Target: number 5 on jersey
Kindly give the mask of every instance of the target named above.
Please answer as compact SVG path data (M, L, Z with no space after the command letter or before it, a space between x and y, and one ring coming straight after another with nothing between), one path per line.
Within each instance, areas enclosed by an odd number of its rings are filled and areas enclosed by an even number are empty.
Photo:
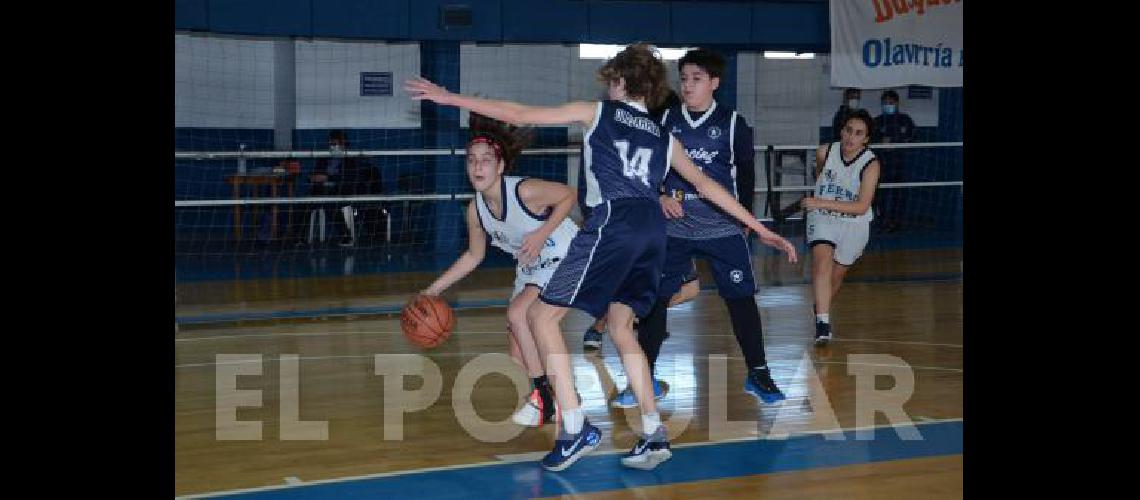
M614 141L614 144L618 151L623 165L623 174L628 178L637 178L641 180L645 186L649 186L648 178L650 161L653 151L649 148L637 148L634 153L632 158L628 158L629 152L629 141L624 140Z

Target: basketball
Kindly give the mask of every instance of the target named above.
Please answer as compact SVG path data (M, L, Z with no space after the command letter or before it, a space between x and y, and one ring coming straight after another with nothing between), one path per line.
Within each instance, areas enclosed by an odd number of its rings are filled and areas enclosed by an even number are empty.
M401 314L401 328L406 338L412 343L422 348L433 348L443 343L450 335L454 327L454 316L451 308L442 298L435 296L417 295L406 305Z

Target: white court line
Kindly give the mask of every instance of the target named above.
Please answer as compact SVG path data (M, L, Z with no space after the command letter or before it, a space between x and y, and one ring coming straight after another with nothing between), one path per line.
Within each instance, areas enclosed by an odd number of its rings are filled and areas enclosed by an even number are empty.
M499 461L511 463L516 462L523 462L536 461L540 460L545 456L547 452L541 451L534 452L531 452L512 454L494 455ZM603 452L595 451L590 453L591 455L602 454Z
M320 310L311 311L303 310L303 312L312 314L301 316L273 317L262 317L256 318L242 317L227 319L218 319L210 321L183 321L182 324L191 325L226 323L242 321L260 322L267 321L324 318L338 318L348 316L393 316L399 314L400 310L382 311L367 310L363 311L329 311L325 312ZM283 311L275 309L271 310L249 310L190 313L184 316L189 319L196 319L201 316L241 314L259 315L274 314L283 312L290 313L295 313L300 311L292 310ZM482 303L463 304L452 309L463 311L470 310L497 309L507 309L508 302ZM327 198L318 198L324 202L333 200L332 196ZM279 203L279 199L271 199L268 203ZM399 307L399 303L387 304L392 307ZM232 200L218 200L222 201L234 201ZM385 307L383 305L374 307Z
M959 344L949 344L915 341L885 340L878 340L851 338L832 338L829 342L857 342L880 343L885 343L909 345L924 345L946 347L962 348L963 346ZM675 337L730 337L735 338L735 334L720 334L712 333L708 334L696 333L675 333L669 332L669 338ZM771 335L765 334L764 339L794 339L807 338L806 336L786 335Z
M402 331L394 330L389 331L355 331L333 332L290 332L258 334L245 334L229 335L206 337L175 339L176 342L191 342L207 340L217 340L250 338L273 337L312 336L329 336L359 334L397 334L402 335ZM454 334L507 334L507 330L488 331L458 331L452 333Z
M829 342L853 342L876 343L887 343L909 345L925 345L943 347L963 348L962 344L951 344L927 342L913 341L883 340L862 339L840 338L832 338Z
M284 478L285 483L291 485L296 485L304 483L298 477L294 476L289 476Z
M963 369L943 367L935 367L911 365L896 365L865 363L854 363L842 361L829 361L811 360L815 364L836 364L843 365L889 367L908 368L927 370L951 371L962 373ZM190 368L226 365L249 364L267 362L277 362L278 358L271 355L263 355L262 359L255 361L238 361L223 363L214 362L176 365L175 368ZM300 360L359 359L372 358L377 354L417 354L415 353L378 353L365 355L321 356L307 357L297 357ZM475 357L483 353L437 353L423 356L432 357ZM742 356L723 356L728 359L741 360L746 359ZM782 360L769 360L770 363ZM713 353L705 356L717 355ZM573 355L578 353L570 353Z
M407 470L311 481L303 484L295 484L279 485L232 490L176 497L182 499L207 498L228 495L286 489L302 486L337 483L430 472L463 469L491 465L499 465L513 462L496 460L475 463ZM859 427L803 431L782 435L778 437L762 436L747 436L711 441L675 444L672 448L688 448L743 441L766 440L785 440L792 437L835 433L908 426L917 426L954 422L963 422L964 418L949 418L947 419L931 419L923 422L904 424L890 424ZM611 455L626 452L621 449L591 452L590 455ZM527 455L537 455L540 459L546 452L532 452L513 455L502 455L508 457Z
M358 334L403 334L399 331L347 331L343 332L295 332L256 334L243 334L180 339L175 339L176 342L188 342L252 338L279 337L332 336ZM962 348L962 344L951 344L915 341L861 339L855 338L833 338L830 342L847 342L886 343L908 345L925 345L943 347ZM675 333L670 333L670 337L735 337L735 335L729 334ZM495 331L465 331L453 333L466 335L477 334L506 334L505 329ZM794 339L807 337L789 335L765 335L765 339Z
M769 436L744 436L708 441L673 444L670 448L685 448L705 446L714 444L758 440L784 440L794 437L842 432L855 432L874 429L901 427L909 424L886 424L851 428L847 429L827 429L792 432L782 434L777 437ZM539 451L515 454L494 455L500 460L507 463L533 461L537 461L543 458L547 452ZM963 421L963 418L936 419L922 416L913 418L919 422L911 424L916 425ZM607 450L590 452L590 455L610 455L627 452L622 449Z
M852 363L840 361L823 361L813 360L813 363L818 364L837 364L844 365L865 366L888 367L909 368L925 370L930 370L949 371L962 373L963 369L940 367L934 367L910 365L896 365L886 364L864 363ZM735 359L744 359L742 358L732 358Z

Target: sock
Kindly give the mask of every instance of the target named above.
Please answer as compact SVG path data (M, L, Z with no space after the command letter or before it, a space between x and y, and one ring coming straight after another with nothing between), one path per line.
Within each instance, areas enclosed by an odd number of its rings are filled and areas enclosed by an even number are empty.
M544 385L548 384L547 376L544 374L537 377L532 378L532 389L541 389Z
M648 436L653 434L661 424L659 413L656 412L643 414L641 416L644 434Z
M829 323L830 317L829 313L824 313L826 314L816 314L816 321L819 322L825 323Z
M544 407L548 411L552 411L554 405L553 400L552 388L550 385L546 375L545 374L532 379L533 388L538 390Z
M562 414L563 420L563 425L566 432L571 435L576 435L580 433L583 427L585 418L584 413L580 407L572 410L563 410Z

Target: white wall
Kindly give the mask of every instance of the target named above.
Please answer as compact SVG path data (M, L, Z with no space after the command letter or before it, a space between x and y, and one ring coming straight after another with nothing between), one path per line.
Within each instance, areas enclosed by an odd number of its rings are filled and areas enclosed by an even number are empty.
M578 45L490 45L462 44L461 49L461 92L492 98L513 100L528 104L543 105L557 105L572 101L595 101L606 98L605 87L596 81L596 73L605 61L597 59L580 59ZM667 70L672 88L679 88L679 77L675 61L666 61ZM579 126L570 127L570 141L580 141L584 131ZM461 123L466 127L468 113L462 110Z
M298 41L296 45L296 126L300 129L323 128L416 128L420 127L419 102L408 99L402 89L404 80L420 74L419 48L417 43L391 44L375 42L341 41ZM360 96L360 72L393 72L393 96Z
M738 84L737 89L737 108L753 127L755 144L798 145L818 144L818 117L822 112L819 89L828 75L822 74L822 65L819 60L782 60L766 59L759 53L740 53L737 57Z
M823 70L823 65L818 59L806 60L787 60L765 59L761 52L738 53L737 60L738 82L738 111L742 113L753 129L754 145L814 145L819 143L818 116L824 113L820 99L820 89L828 76ZM778 186L806 185L812 183L808 171L814 165L814 155L781 154L776 158L782 161L773 170L773 183ZM765 173L764 152L758 152L755 163L756 188L767 188L767 177ZM779 196L780 206L785 207L801 197L801 193L789 193ZM755 198L757 215L765 214L767 195L762 193Z
M248 38L202 36L186 34L175 34L175 127L260 128L274 128L274 41Z
M291 109L295 117L284 117L297 128L416 128L420 127L419 104L407 98L402 91L402 82L420 73L419 48L416 43L388 44L379 42L311 41L175 33L175 127L259 128L272 130L289 110L281 107L283 103ZM393 72L393 96L360 96L360 72ZM295 74L295 86L275 82L276 76ZM287 50L293 45L294 57L282 57L274 51ZM277 68L276 64L294 64L294 68ZM295 96L277 95L289 91L295 92Z
M462 93L495 99L506 99L526 104L550 106L563 104L570 99L570 84L572 48L561 45L490 45L462 44L460 48L460 80ZM468 126L469 111L461 110L460 124L464 127Z

